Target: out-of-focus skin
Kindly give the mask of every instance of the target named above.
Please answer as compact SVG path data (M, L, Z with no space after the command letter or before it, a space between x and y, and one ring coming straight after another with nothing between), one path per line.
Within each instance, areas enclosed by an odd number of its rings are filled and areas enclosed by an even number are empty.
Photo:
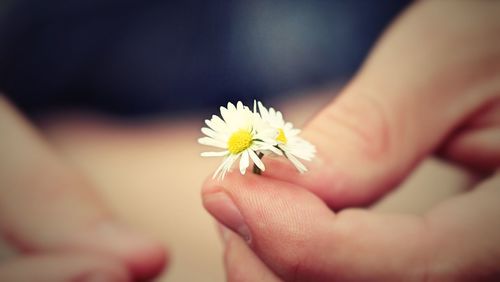
M254 277L262 277L261 281L495 281L500 280L500 224L500 177L496 171L500 165L500 18L500 3L493 1L421 1L416 3L397 20L381 40L356 76L333 102L308 123L303 132L305 138L317 146L318 155L314 163L308 163L311 172L300 175L286 162L268 159L265 176L230 174L222 181L206 180L202 194L205 208L222 224L240 235L226 234L226 273L230 281L255 281ZM463 166L478 177L476 183L470 183L470 190L447 198L421 214L382 213L356 207L373 204L407 178L421 161L436 153L451 163ZM441 183L430 183L438 190Z
M83 278L104 277L110 281L123 281L152 278L160 273L166 262L166 253L163 246L156 242L128 229L115 218L98 197L90 183L68 164L16 110L4 97L0 97L0 234L17 256L0 261L0 281L76 281Z

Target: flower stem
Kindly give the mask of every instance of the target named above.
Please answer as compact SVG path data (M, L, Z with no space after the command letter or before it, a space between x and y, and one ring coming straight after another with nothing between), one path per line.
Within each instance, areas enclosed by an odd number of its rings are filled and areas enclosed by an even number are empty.
M259 168L254 164L253 167L253 173L259 175L263 174L262 173L262 170ZM259 159L262 159L264 155L262 152L259 152L258 155Z

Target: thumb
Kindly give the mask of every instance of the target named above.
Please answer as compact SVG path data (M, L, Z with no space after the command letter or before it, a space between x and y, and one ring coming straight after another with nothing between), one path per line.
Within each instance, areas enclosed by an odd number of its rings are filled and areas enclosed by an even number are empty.
M310 165L310 171L303 175L296 173L293 168L277 161L268 161L267 176L289 181L309 189L319 196L334 208L371 203L401 181L423 157L434 151L467 119L499 100L498 67L499 43L488 40L500 25L496 12L500 7L483 2L431 2L417 2L398 22L391 27L358 74L335 101L322 110L303 130L304 137L316 146L318 151L318 160ZM500 153L498 146L482 146L481 159L474 162L498 164ZM469 154L463 153L463 146L453 150L463 162L463 156L474 155L478 146L465 146ZM482 34L475 40L469 40L471 34ZM468 138L465 145L477 144ZM425 47L415 48L425 42ZM475 133L474 137L486 138ZM497 126L494 135L498 137Z
M286 281L363 281L378 278L383 281L390 281L419 279L425 276L428 250L432 247L423 221L420 217L379 215L358 210L347 210L335 215L322 201L309 191L286 182L265 178L251 174L241 177L230 173L222 182L208 180L203 189L203 202L205 207L217 220L242 236L267 266Z

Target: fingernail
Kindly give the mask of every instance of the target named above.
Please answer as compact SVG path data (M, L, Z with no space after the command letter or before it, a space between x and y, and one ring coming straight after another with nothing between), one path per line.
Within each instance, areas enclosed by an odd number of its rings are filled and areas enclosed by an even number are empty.
M134 276L145 280L156 275L163 270L167 259L165 250L163 246L154 240L121 224L115 223L101 226L101 235L105 238L111 240L118 253L124 258L127 258L128 262L134 273Z
M118 223L110 221L111 222L103 222L92 228L89 232L80 234L75 241L69 243L75 248L105 252L122 260L126 263L132 272L135 278L142 279L153 277L162 271L166 263L167 257L165 249L161 244Z
M230 197L226 193L221 191L222 192L218 192L204 195L203 202L205 207L208 211L211 214L222 224L228 228L239 234L247 243L250 243L251 239L250 231L248 227L245 223L244 219L241 213Z

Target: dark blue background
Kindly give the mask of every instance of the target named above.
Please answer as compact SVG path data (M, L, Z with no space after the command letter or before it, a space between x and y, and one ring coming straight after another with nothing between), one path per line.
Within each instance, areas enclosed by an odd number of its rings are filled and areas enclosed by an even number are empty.
M60 109L85 108L128 116L173 113L217 106L228 101L263 99L290 91L303 89L352 75L388 22L407 5L407 1L207 1L67 0L20 0L3 7L0 25L0 89L7 93L16 104L30 114Z

